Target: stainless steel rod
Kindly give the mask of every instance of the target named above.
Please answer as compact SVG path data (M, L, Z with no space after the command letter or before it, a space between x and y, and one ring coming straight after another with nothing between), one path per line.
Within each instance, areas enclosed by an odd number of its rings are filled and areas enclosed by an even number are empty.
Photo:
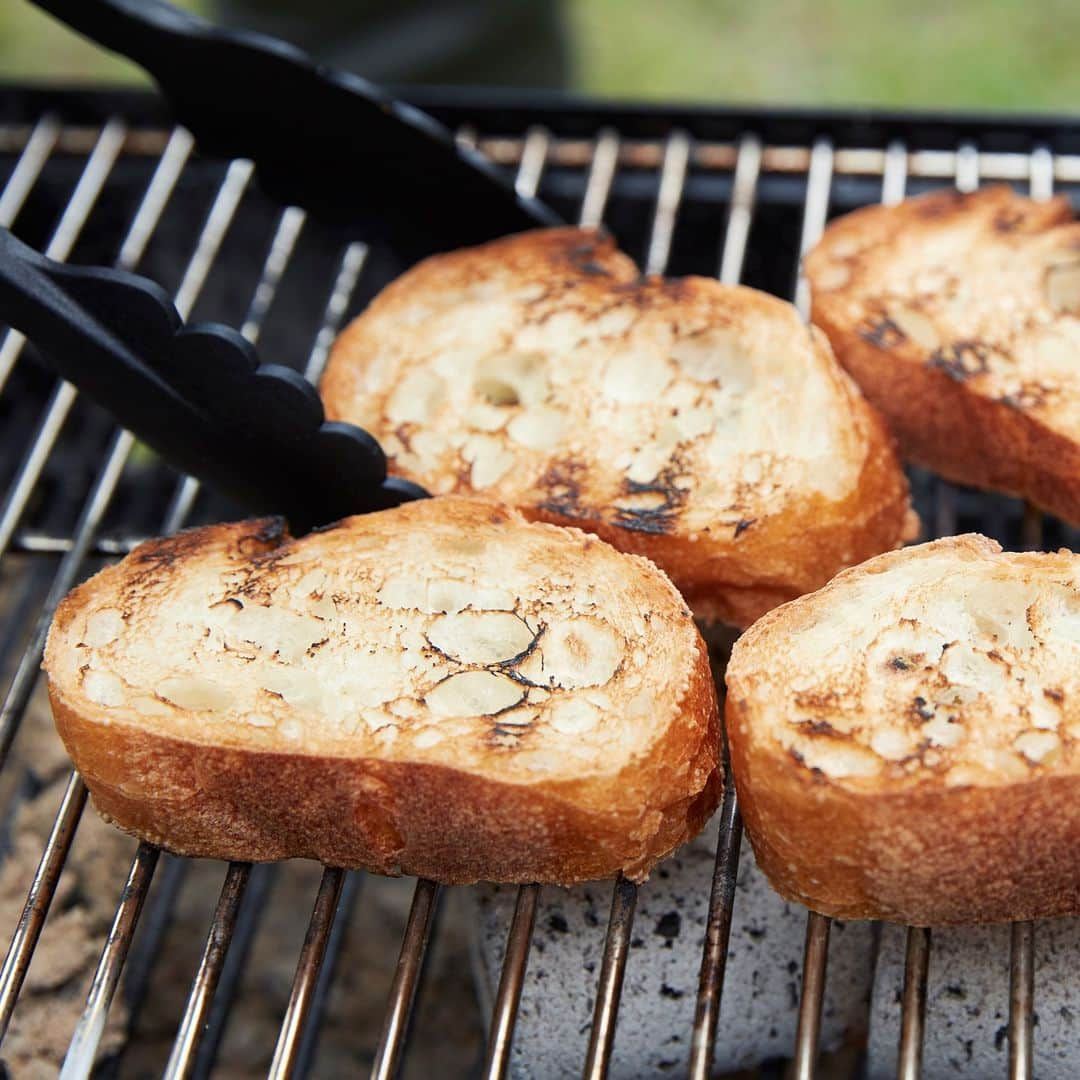
M250 863L231 863L228 868L198 968L194 977L183 1015L163 1076L168 1080L181 1080L192 1075L199 1045L210 1013L210 1009L231 941L241 903L246 891L251 871Z
M799 1007L794 1064L794 1080L811 1080L816 1074L820 1028L827 964L827 955L831 920L817 913L811 911L808 915L803 967L802 989Z
M72 772L42 855L0 973L0 1041L4 1039L24 979L48 912L86 801L87 794L85 786L77 773Z
M583 1076L591 1080L600 1080L607 1075L613 1047L622 987L630 945L637 895L637 886L621 875L615 883L590 1036Z
M801 259L820 239L827 221L834 162L834 152L831 142L823 137L815 141L811 150L804 202L804 208L799 248L800 264L797 273L794 297L795 306L805 320L809 318L810 302L809 284L801 269Z
M90 1075L105 1026L109 1007L118 984L124 961L159 858L159 850L145 843L140 843L122 894L121 900L91 985L84 1008L68 1050L60 1076L62 1080L83 1080Z
M898 1080L918 1080L921 1074L924 1039L928 973L931 944L931 934L928 928L909 927L907 933L906 951L898 1064Z
M665 147L651 233L645 263L645 273L650 274L663 274L668 265L677 217L682 198L690 157L690 139L686 132L677 129L669 135Z
M527 966L539 895L540 886L533 884L519 887L500 978L482 1073L484 1080L498 1080L505 1075L512 1045L513 1034Z
M546 161L548 150L551 140L550 133L542 127L534 126L527 133L515 181L515 190L521 198L534 198L538 191Z
M337 911L346 872L336 868L325 868L297 966L290 998L282 1024L268 1075L271 1080L284 1080L294 1074L304 1028L309 1018L320 971Z
M727 952L732 920L742 835L742 824L734 785L728 773L720 816L719 837L710 898L690 1053L689 1075L694 1080L707 1080L711 1076L726 967Z
M1010 1080L1030 1080L1034 1073L1034 1049L1033 1045L1034 1011L1034 927L1031 921L1014 923L1011 928L1010 1009L1008 1028Z
M432 881L420 879L417 883L389 998L389 1002L371 1074L373 1080L391 1080L397 1074L414 999L425 957L433 920L440 896L440 887Z
M120 119L113 117L104 125L86 162L75 188L45 249L45 254L52 259L63 261L69 256L93 208L122 148L127 127ZM4 387L25 343L25 337L19 331L9 330L0 338L0 391Z
M740 139L732 184L732 195L723 244L718 277L723 284L736 285L741 279L752 220L761 166L762 145L756 136L748 134Z
M597 228L602 222L617 168L619 152L619 136L615 130L608 128L600 132L592 151L586 179L586 185L578 223L584 227Z
M725 739L725 789L720 814L717 850L710 896L690 1051L689 1074L692 1080L706 1080L711 1075L722 996L742 837L742 822L727 756ZM748 134L741 139L733 178L732 195L720 264L719 277L726 284L737 284L741 276L753 213L761 162L761 145L756 136Z
M29 138L21 151L19 158L0 195L0 226L10 228L38 179L56 144L60 130L60 124L55 115L47 114L34 125Z

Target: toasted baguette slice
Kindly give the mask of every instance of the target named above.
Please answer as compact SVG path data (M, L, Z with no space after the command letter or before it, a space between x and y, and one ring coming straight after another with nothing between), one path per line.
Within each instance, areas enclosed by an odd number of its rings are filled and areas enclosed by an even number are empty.
M71 593L57 609L44 659L56 725L100 812L122 828L180 854L242 860L312 857L334 865L462 883L479 880L570 883L624 872L636 879L705 824L720 795L718 710L704 645L676 589L655 567L575 530L528 523L516 512L473 500L448 497L353 519L294 541L272 520L213 526L145 544Z
M389 286L337 341L321 388L328 416L361 424L375 434L389 454L391 469L437 493L481 493L518 507L529 517L592 530L620 549L646 555L667 571L700 619L746 625L770 607L823 584L840 568L896 546L907 525L908 491L886 430L833 359L824 338L806 328L790 305L759 292L702 278L641 280L632 262L604 235L572 228L530 232L425 261Z
M894 207L871 206L834 221L805 262L813 293L812 320L826 332L838 357L889 422L906 457L956 482L1018 495L1077 525L1080 517L1080 228L1065 197L1037 203L998 186L963 195L950 190L911 199Z
M989 922L1080 914L1080 558L1069 552L1008 554L986 537L968 534L883 555L841 574L824 589L770 612L735 645L727 674L726 723L740 804L758 863L781 895L838 918L873 918L919 925Z

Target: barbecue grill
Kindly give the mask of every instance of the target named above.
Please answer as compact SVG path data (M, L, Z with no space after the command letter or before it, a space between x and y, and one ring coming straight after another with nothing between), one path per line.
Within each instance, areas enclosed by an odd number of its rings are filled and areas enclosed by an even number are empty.
M512 174L519 194L540 196L570 221L606 225L648 272L712 274L794 299L805 313L808 297L797 264L832 214L951 183L968 190L985 181L1006 181L1045 199L1055 190L1080 191L1080 123L1063 121L587 105L465 91L403 92ZM318 379L336 330L365 304L395 268L379 250L259 191L250 162L203 157L185 129L170 126L157 98L137 93L70 93L7 88L0 96L0 223L54 258L135 268L169 288L181 315L232 323L270 358ZM145 537L239 513L222 497L172 472L44 366L20 334L0 337L0 599L6 617L0 635L0 763L10 866L16 815L42 784L19 738L25 716L33 718L43 637L54 607L71 586ZM198 866L135 843L127 879L97 884L118 894L112 925L94 941L101 953L67 1048L63 1076L124 1074L140 1039L139 1006L154 987L191 985L172 1018L172 1046L149 1067L170 1077L208 1074L246 995L268 993L255 970L267 955L252 943L280 881L274 868L246 865ZM320 1073L320 1025L351 924L363 923L365 940L390 936L394 920L363 908L388 885L371 882L358 897L361 876L328 867L315 885L305 933L281 934L274 947L296 966L275 1042L247 1048L248 1062L276 1077ZM448 1037L448 1021L431 1022L431 993L410 1022L428 953L439 951L445 889L416 880L390 983L381 1032L355 1032L355 1062L370 1061L375 1078L408 1071L420 1048ZM725 1041L724 984L741 843L741 822L730 783L722 807L695 997L686 1003L682 1069L699 1080L712 1074L715 1047ZM30 962L62 929L66 869L84 813L87 792L71 773L34 869L16 884L21 911L0 976L0 1036L10 1034ZM917 472L911 477L917 506L931 536L978 528L1012 548L1077 546L1073 532L1010 499L968 492ZM650 888L620 880L605 887L610 916L592 931L602 943L592 1023L580 1036L579 1059L585 1076L605 1076L617 1040L620 994L633 951L635 906ZM507 1073L542 890L524 885L517 890L502 970L488 1017L481 1074L493 1078ZM1012 926L1001 1068L1014 1078L1034 1075L1035 945L1039 927ZM789 1053L799 1080L816 1075L831 921L807 913L804 956L798 981L797 1032ZM926 1008L932 932L909 928L898 1014L898 1075L916 1077L933 1011ZM204 933L168 947L171 924L193 889L201 892Z

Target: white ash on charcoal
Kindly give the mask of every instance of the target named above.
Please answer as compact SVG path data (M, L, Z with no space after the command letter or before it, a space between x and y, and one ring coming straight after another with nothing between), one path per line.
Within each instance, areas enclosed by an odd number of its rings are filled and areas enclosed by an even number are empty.
M1009 1067L1010 926L1004 925L934 929L931 936L922 1073L923 1080L942 1080L959 1076L982 1077L1007 1075ZM1033 1075L1043 1080L1062 1080L1080 1075L1080 1005L1076 993L1076 959L1080 952L1080 919L1057 919L1034 924L1035 1007ZM875 977L867 1073L869 1080L896 1076L907 929L893 925L883 925Z
M699 838L660 865L639 892L610 1072L612 1079L686 1074L716 846L715 822ZM511 1076L556 1078L580 1076L587 1048L611 899L611 883L602 882L568 889L544 888L540 901L512 1052ZM795 1040L806 924L805 909L781 901L757 870L748 844L743 844L714 1067L717 1072L756 1068L764 1063L790 1057ZM868 1020L873 940L870 923L833 923L820 1044L826 1053L855 1045L864 1037ZM481 999L488 1018L497 987L517 890L513 887L484 886L477 889L473 957Z

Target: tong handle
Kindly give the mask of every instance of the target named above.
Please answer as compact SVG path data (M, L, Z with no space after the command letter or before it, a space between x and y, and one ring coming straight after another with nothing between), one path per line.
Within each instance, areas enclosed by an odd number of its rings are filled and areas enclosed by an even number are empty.
M377 442L366 431L348 424L326 422L320 400L312 385L294 370L274 365L260 365L254 347L233 329L215 324L185 326L164 291L153 281L116 269L71 266L48 259L0 228L0 318L35 342L56 370L173 465L233 497L255 513L283 513L297 533L354 513L385 508L427 494L417 486L386 475L386 459Z
M365 241L387 240L406 261L533 227L562 224L557 214L536 199L519 197L507 177L478 152L458 145L449 130L419 110L398 101L359 76L319 66L293 46L261 34L221 29L162 0L33 0L82 34L142 65L159 83L179 119L194 133L202 150L255 161L261 184L279 201L300 205L326 221L362 224Z

